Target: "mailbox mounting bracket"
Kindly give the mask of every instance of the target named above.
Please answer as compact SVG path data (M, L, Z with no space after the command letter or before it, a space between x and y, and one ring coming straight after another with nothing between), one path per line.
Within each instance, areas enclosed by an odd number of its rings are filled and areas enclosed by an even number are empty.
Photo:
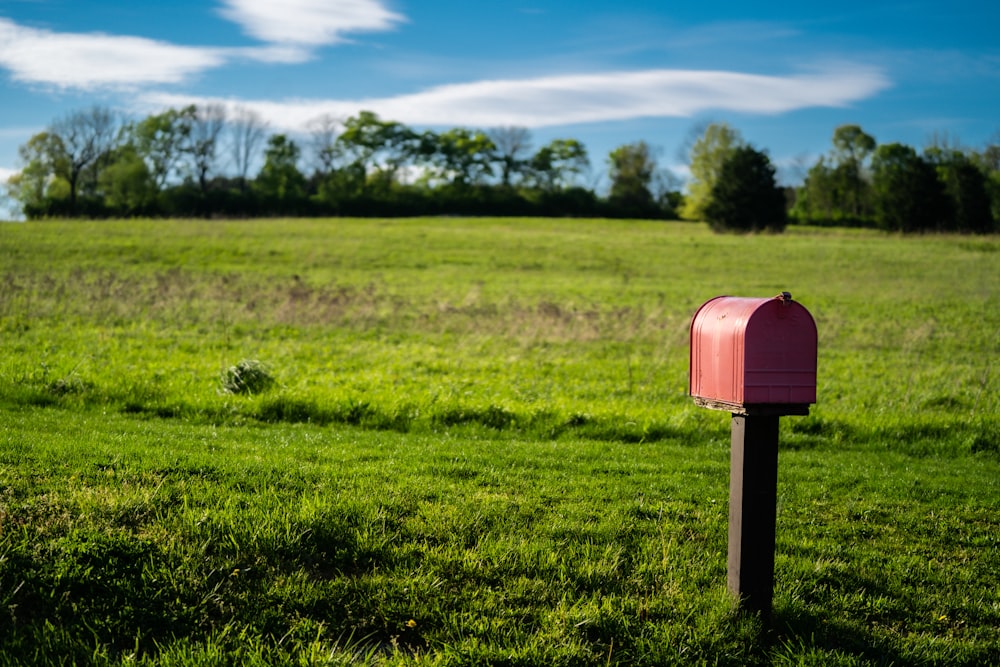
M700 407L728 412L735 415L752 416L781 416L786 415L809 416L809 404L800 404L796 403L788 404L739 404L693 396L694 403Z

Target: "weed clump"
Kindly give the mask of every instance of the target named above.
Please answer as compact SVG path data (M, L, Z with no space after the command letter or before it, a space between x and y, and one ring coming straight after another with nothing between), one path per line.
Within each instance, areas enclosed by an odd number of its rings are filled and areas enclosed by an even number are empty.
M241 360L236 364L224 370L220 378L223 391L232 394L252 395L261 393L275 385L276 381L267 366L257 360Z
M47 386L48 391L55 396L64 396L74 394L82 394L90 388L89 384L76 375L71 374L65 377L50 382Z

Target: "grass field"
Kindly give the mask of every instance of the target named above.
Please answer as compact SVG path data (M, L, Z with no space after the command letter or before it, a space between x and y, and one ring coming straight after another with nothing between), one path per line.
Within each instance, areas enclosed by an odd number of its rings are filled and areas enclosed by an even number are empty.
M1000 239L950 236L897 237L859 231L794 228L782 236L717 236L688 223L450 218L399 220L41 222L0 226L0 664L418 664L565 665L628 664L979 665L1000 663L1000 255ZM782 419L774 623L740 616L725 591L729 415L694 407L687 396L688 324L699 304L718 294L768 296L787 289L815 315L820 335L818 402L810 416ZM233 369L258 370L273 382L245 393Z

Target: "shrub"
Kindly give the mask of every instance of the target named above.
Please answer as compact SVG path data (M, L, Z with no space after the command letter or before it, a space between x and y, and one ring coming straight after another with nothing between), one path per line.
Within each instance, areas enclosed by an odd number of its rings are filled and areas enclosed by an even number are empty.
M722 165L717 181L711 190L711 198L705 210L706 219L714 231L758 232L763 231L782 232L787 224L785 194L775 181L775 171L767 155L749 146L744 146L734 150Z
M275 380L269 369L258 360L243 360L223 371L221 378L222 387L225 392L233 394L245 394L250 395L262 393L274 385Z

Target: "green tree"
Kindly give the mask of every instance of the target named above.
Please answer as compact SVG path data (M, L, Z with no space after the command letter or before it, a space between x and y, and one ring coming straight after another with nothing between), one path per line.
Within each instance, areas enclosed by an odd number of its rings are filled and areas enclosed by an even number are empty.
M821 157L809 171L803 185L797 193L795 212L798 218L815 221L845 221L855 223L869 219L872 212L869 159L876 146L876 140L857 125L842 125L835 129L832 140L833 147L829 155Z
M711 193L718 180L722 167L733 151L743 145L743 140L739 132L725 123L712 123L707 126L701 136L694 141L689 153L690 178L688 184L688 189L680 213L686 220L706 220L706 211L711 199Z
M994 227L987 178L971 157L961 150L948 149L932 146L925 150L924 159L933 165L948 201L938 225L939 230L980 233L990 233Z
M331 205L336 209L340 202L362 195L366 184L366 175L362 166L357 163L351 163L342 167L334 169L327 174L320 176L317 191L319 200Z
M60 167L61 172L55 175L63 177L69 186L69 208L71 214L76 211L78 197L82 189L90 193L96 190L100 171L108 159L116 141L118 124L117 115L105 107L95 106L87 110L72 112L53 123L48 132L60 137L62 153L53 162Z
M797 191L795 205L793 211L797 218L804 220L816 222L827 222L839 220L841 211L838 200L836 182L835 168L829 165L826 157L821 156L817 161L808 171L802 185Z
M590 165L589 159L585 146L577 140L571 139L555 139L538 150L532 158L528 166L533 184L537 187L550 192L571 187L575 178L586 172Z
M839 125L834 131L832 140L834 153L838 163L853 163L857 165L862 165L875 149L877 144L875 139L863 131L859 125Z
M255 189L266 199L278 205L291 205L305 197L306 179L299 170L297 165L300 155L300 148L284 134L275 134L269 138L265 152L265 161L254 183Z
M382 121L374 112L362 111L357 115L347 119L337 141L343 148L343 154L364 169L379 190L385 191L395 182L400 169L415 157L421 149L421 138L405 125L394 121Z
M832 139L834 155L836 162L836 180L840 196L842 209L847 216L855 220L860 219L870 211L870 193L868 173L868 160L876 147L876 139L864 132L859 125L843 125L836 128Z
M766 154L748 145L743 145L733 150L720 168L705 211L706 218L713 230L751 232L767 231L782 232L787 224L786 204L783 190L776 183L774 168Z
M484 132L468 130L463 128L455 128L434 136L432 146L427 149L431 151L430 161L436 166L438 177L450 180L453 185L462 186L473 184L480 184L488 177L492 175L492 164L495 159L495 144Z
M365 166L357 161L351 162L346 143L338 140L342 123L339 118L331 114L323 114L310 121L308 127L310 134L310 152L312 156L313 173L311 180L315 184L317 201L324 203L328 211L337 212L343 201L349 200L362 194L366 184Z
M147 163L132 144L125 144L115 151L109 163L101 172L99 179L100 189L104 196L106 206L118 215L129 216L146 213L155 200L159 188L153 175L149 169Z
M609 175L611 182L609 201L614 204L639 213L653 208L653 197L650 187L656 168L656 162L648 145L643 141L620 146L612 151L609 156Z
M42 212L48 208L47 202L68 196L69 186L65 178L68 171L66 152L61 139L58 135L45 131L32 136L26 143L18 148L19 159L21 167L20 171L9 179L7 186L9 195L18 202L23 213L31 217L35 211Z
M177 170L184 156L191 133L192 121L195 111L193 105L181 110L170 109L161 113L148 116L132 126L130 133L135 153L146 162L149 174L158 190L162 190L171 176L177 174Z
M942 186L932 165L920 157L912 147L897 143L880 145L875 151L872 160L872 187L875 219L878 226L887 231L913 232L938 228L945 200Z
M510 186L516 177L525 175L531 165L531 137L530 132L527 128L514 126L492 128L488 133L495 146L495 160L500 164L500 176L501 184L505 187Z
M677 218L684 201L682 190L683 183L677 175L666 169L660 168L654 173L651 188L655 203L661 210L665 218Z
M972 154L972 160L983 174L985 179L985 185L991 204L991 215L996 224L1000 225L1000 133L997 133L985 147L980 151Z

